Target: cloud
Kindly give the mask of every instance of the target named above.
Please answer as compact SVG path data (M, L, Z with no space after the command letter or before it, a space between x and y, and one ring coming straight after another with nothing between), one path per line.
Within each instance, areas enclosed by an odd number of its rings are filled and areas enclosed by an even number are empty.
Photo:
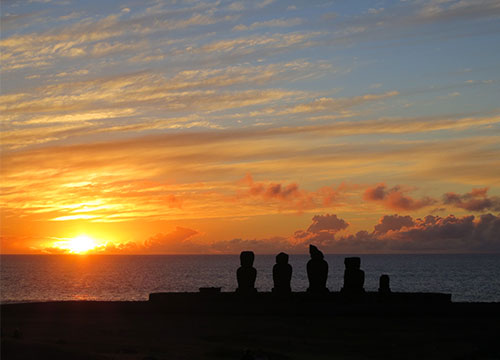
M263 0L258 2L254 5L258 8L263 8L268 6L274 2L274 0Z
M500 252L500 239L497 234L500 229L500 217L492 214L487 214L476 218L472 215L457 217L450 215L443 217L429 215L422 219L399 218L396 228L381 232L376 230L371 233L364 231L345 237L336 239L339 246L347 247L351 245L355 248L368 249L370 245L379 252L387 251L396 252ZM387 218L380 220L379 224L387 223ZM403 221L404 225L397 229Z
M443 203L447 205L451 205L470 211L500 211L500 197L496 196L487 196L488 188L477 188L468 193L462 195L452 192L445 193L443 196Z
M290 245L286 237L273 237L272 238L260 239L244 239L238 238L227 240L213 242L210 246L210 250L217 253L230 254L237 254L243 251L250 250L259 253L269 254L276 253L290 249Z
M233 253L244 250L253 250L259 253L276 253L282 251L293 253L306 253L309 244L316 244L323 252L330 253L447 253L488 252L500 252L500 215L486 214L476 218L470 214L459 218L452 215L442 217L429 215L424 218L414 219L410 216L386 215L380 219L371 232L364 230L348 235L338 235L338 231L346 229L348 225L346 221L334 215L314 215L313 221L307 230L297 230L291 237L279 237L249 240L237 239L213 243L211 246L221 252Z
M452 252L456 251L491 252L500 252L500 239L498 236L500 229L500 217L492 214L481 215L478 219L471 215L460 217L456 217L452 215L441 217L429 215L423 219L417 219L414 226L400 231L388 233L386 237L392 248L409 251L445 251Z
M425 25L437 23L441 25L448 23L459 22L463 23L483 19L496 18L500 16L500 7L497 0L461 0L457 1L453 0L425 0L414 2L401 2L395 6L376 9L369 9L366 14L358 16L348 19L340 24L336 23L336 27L343 27L364 26L366 30L362 36L370 39L394 36L394 31L389 30L397 27L400 31L396 34L401 37L406 36L410 36L414 32L405 32L413 28Z
M41 250L42 253L56 255L62 254L66 254L70 253L70 249L63 249L55 247L46 247Z
M47 11L34 11L32 12L28 12L17 14L8 13L4 12L6 14L0 17L0 22L2 31L18 30L27 27L31 24L36 23L40 21L43 21L44 17L43 15L46 15Z
M415 224L411 216L402 216L395 214L393 215L386 215L381 218L378 224L374 226L374 232L378 234L384 234L390 231L399 230L404 227L411 227Z
M292 106L288 109L283 111L284 114L293 113L310 113L338 111L343 110L365 103L381 100L399 95L399 91L392 91L380 94L368 94L347 98L320 98L308 103L301 104Z
M417 219L413 226L401 228L400 230L390 231L378 240L385 241L385 247L395 250L410 251L414 251L465 252L469 251L476 252L486 251L487 252L496 252L500 251L500 239L498 236L500 229L500 217L490 214L480 216L477 220L473 215L468 215L461 217L457 217L450 215L443 217L429 215L422 219Z
M318 233L322 231L337 232L346 228L350 225L342 219L338 218L337 215L331 215L327 214L325 215L315 215L312 220L313 220L312 224L308 227L307 232Z
M266 131L243 130L173 133L156 136L134 137L113 141L42 147L2 153L2 177L0 198L3 212L13 211L20 216L35 215L41 220L80 215L97 216L88 221L125 221L135 219L190 219L264 215L310 211L321 212L359 209L361 187L353 188L351 183L337 185L343 180L352 178L353 174L367 178L378 178L382 160L387 173L402 173L425 182L436 177L436 172L443 172L442 179L457 182L495 183L499 177L496 157L498 140L495 136L453 141L377 142L325 144L319 136L302 136L294 138L265 135ZM235 183L246 172L259 175L259 180ZM414 200L413 205L426 197L415 197L402 186L402 196ZM386 198L369 203L386 206ZM392 187L386 186L383 190L383 197ZM441 200L433 206L444 207ZM308 178L299 183L306 171ZM83 178L89 184L67 185L82 183ZM254 187L254 196L250 191Z
M303 247L313 243L320 246L328 246L335 238L335 234L340 231L346 229L350 224L333 214L331 215L327 214L325 215L314 215L312 224L305 230L297 230L289 240L294 247L297 248Z
M241 1L233 1L235 2L231 2L231 4L229 4L227 8L232 11L240 11L245 10L245 6L243 2Z
M261 239L244 239L238 238L230 240L219 241L213 242L209 248L222 253L237 253L247 249L258 253L265 253L270 254L284 251L292 253L303 253L307 252L307 246L312 243L321 246L329 247L334 240L334 235L338 232L348 227L348 223L334 215L324 214L326 215L314 215L312 224L305 230L298 230L290 237L277 236Z
M166 234L158 234L146 240L143 245L145 253L181 253L185 252L190 253L200 251L200 245L193 242L191 240L194 236L199 234L198 231L183 227L177 226L175 230Z
M263 184L265 183L255 183L249 173L243 180L243 184L245 181L249 186L248 193L252 196L259 196L267 200L271 199L284 200L284 201L291 200L301 195L297 184L293 183L287 185L283 185L278 183Z
M357 114L351 108L395 97L398 91L347 97L317 97L314 93L280 88L275 86L281 82L293 82L303 78L317 77L328 71L336 71L332 66L319 62L297 60L263 65L242 64L222 67L183 69L167 76L153 70L116 75L104 75L88 78L88 69L60 71L55 75L57 82L45 82L35 88L25 88L23 92L0 95L0 110L5 120L3 146L10 148L21 148L30 145L105 133L111 137L125 132L137 133L155 130L201 128L222 128L230 124L233 129L239 128L232 120L239 119L248 128L238 130L256 136L281 136L312 132L320 136L345 136L367 134L382 134L386 135L449 130L456 132L479 126L483 128L498 123L499 116L459 117L455 115L405 118L381 118L366 120L332 121L341 118L349 118ZM272 128L265 127L258 131L250 129L255 118L261 123L275 124ZM71 129L45 125L52 123L69 123L73 121L81 122ZM106 51L115 48L113 43L101 42L94 48ZM305 119L324 122L318 125L296 125ZM321 116L329 117L322 120Z
M118 87L112 82L101 84L88 84L108 89L112 96L96 94L95 102L101 110L93 110L86 101L79 105L77 100L79 95L74 96L76 101L72 106L77 113L73 115L71 109L60 105L64 91L71 92L70 88L60 87L61 96L48 97L41 100L22 100L30 96L24 93L0 96L0 109L7 121L5 121L2 144L10 148L24 147L31 144L60 140L70 137L99 134L105 132L109 135L122 132L138 132L156 129L190 128L195 125L207 128L217 128L217 123L199 121L200 117L194 113L179 117L184 109L176 109L175 102L188 101L196 102L198 108L189 110L201 110L222 111L238 105L237 98L242 98L244 94L237 94L233 96L229 94L219 95L220 103L214 94L198 91L188 97L189 92L184 92L182 96L172 100L172 107L168 106L168 101L162 103L158 97L170 98L168 93L162 94L162 89L153 87L149 90L156 90L157 102L147 98L149 93L144 95L144 101L140 102L141 94L134 93L137 99L133 100L133 88L123 91L109 89ZM243 139L248 140L258 138L292 136L296 134L313 134L319 137L335 137L370 134L391 134L422 133L441 130L464 131L473 127L486 129L500 122L500 117L469 117L457 119L446 117L425 117L390 119L383 118L365 121L336 121L325 125L244 127L240 128L222 129L216 133L212 131L183 134L175 133L152 136L148 141L173 142L178 144L194 139L215 142ZM100 114L118 116L119 121L107 122L90 122L74 125L68 130L69 125L57 126L23 127L24 121L35 121L57 119L79 119L85 114ZM249 102L261 106L267 106L276 101L293 101L299 93L273 92L256 92L252 94L247 91L246 96L254 96L260 98L254 102L248 98ZM468 157L466 153L452 161L441 161L439 169L447 167L459 167ZM157 114L147 114L147 109L158 109L166 111L160 119L149 119ZM439 144L443 155L450 153L452 140ZM415 147L412 151L421 153L437 146L429 141L425 147ZM138 117L146 117L146 121L135 123L130 121L129 116L133 112ZM425 160L431 165L433 160L440 159L439 153ZM117 103L115 107L112 99L125 99L126 103ZM94 94L88 93L85 100L91 102ZM474 146L489 146L483 139L481 143ZM42 116L37 112L52 113L52 117L47 115ZM139 138L131 142L142 143L144 138ZM40 88L40 93L55 90ZM97 98L109 98L110 103L100 100ZM275 112L271 109L269 115L275 117ZM133 79L128 79L127 84L134 83ZM88 110L83 111L84 104L88 106ZM455 172L448 170L447 172L456 176ZM88 118L93 121L99 118ZM480 161L488 161L487 157ZM144 85L143 90L148 88Z
M103 247L96 248L96 253L119 254L129 254L140 253L142 249L136 242L131 241L127 242L121 243L116 244L112 242L110 242Z
M317 39L316 45L321 46L357 45L364 42L370 44L390 40L394 46L399 46L413 40L417 37L430 41L442 42L449 38L456 38L465 36L484 35L485 31L491 35L496 33L496 29L486 26L490 19L500 18L500 8L497 0L423 0L421 1L397 1L383 8L361 9L362 13L355 14L351 16L343 16L335 21L331 21L326 17L317 23L324 29L325 36ZM440 28L439 36L430 36L429 26L436 26Z
M279 27L290 27L302 24L302 19L298 18L292 18L290 19L276 19L265 21L259 22L255 22L250 25L245 25L241 24L234 27L233 26L233 30L238 31L242 31L253 30L258 28Z
M113 76L106 76L89 79L82 78L88 71L84 69L68 72L60 72L56 76L60 81L29 89L25 92L0 96L0 109L2 113L5 135L2 144L11 148L23 147L35 143L40 143L105 132L110 135L119 132L138 132L150 130L199 127L214 128L221 126L211 119L216 116L214 113L251 107L269 107L280 101L293 101L301 92L276 89L246 89L241 86L263 86L278 81L289 80L323 71L320 65L301 61L253 66L249 65L231 66L222 68L183 70L166 78L152 71ZM52 123L73 123L78 122L77 131L59 131L60 127L46 125ZM240 85L240 89L229 89L234 86Z
M206 55L214 53L224 54L234 56L243 56L247 57L254 54L264 54L269 55L277 51L289 50L299 47L307 47L312 45L308 42L318 34L311 32L296 32L283 34L277 33L270 35L261 35L241 36L241 37L222 40L216 40L199 48L194 49L190 49L193 53Z
M423 5L417 15L417 18L423 21L434 21L471 20L481 18L500 17L500 4L495 0L469 0L451 1L431 0L423 3Z
M352 186L343 183L336 188L329 186L324 186L315 191L309 191L300 189L298 184L294 183L287 184L279 183L254 182L252 175L248 173L245 177L239 180L237 184L245 189L237 191L237 199L248 199L257 198L266 202L273 203L277 203L280 209L292 209L300 212L305 210L332 206L334 204L338 204L339 200L343 198L346 190Z
M424 207L432 205L436 203L436 200L429 197L424 197L418 200L404 194L409 190L404 190L398 185L388 189L385 184L380 184L366 189L363 196L364 200L369 201L380 202L387 208L400 211L418 210Z
M238 17L228 15L222 16L215 15L216 4L199 3L195 5L165 10L159 9L150 15L146 12L129 16L129 9L125 8L118 12L100 16L80 17L83 13L72 13L69 17L49 18L45 21L51 24L50 30L26 32L5 37L0 42L0 47L2 51L2 70L7 72L26 68L50 68L55 65L66 65L65 61L68 57L74 60L83 59L101 58L110 54L115 54L119 53L126 58L134 57L138 52L149 52L151 48L151 42L155 43L157 48L162 48L167 51L167 45L173 41L184 42L186 38L180 37L173 40L169 32L169 39L165 41L165 37L144 41L145 37L149 36L153 37L158 33L200 28L227 22L231 22ZM65 22L79 17L79 21L69 24ZM22 21L22 17L14 17L12 21ZM94 68L101 67L104 63L95 63Z

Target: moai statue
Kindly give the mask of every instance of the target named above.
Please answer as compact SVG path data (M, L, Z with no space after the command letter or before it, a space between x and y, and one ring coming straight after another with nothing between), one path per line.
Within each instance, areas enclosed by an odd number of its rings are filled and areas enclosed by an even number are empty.
M324 260L324 256L322 252L314 245L310 245L309 250L311 258L307 264L307 272L309 283L309 288L306 290L311 293L325 293L329 291L326 287L326 283L328 275L328 263Z
M340 292L350 295L356 295L364 293L364 288L363 290L365 274L364 276L364 270L360 270L360 257L349 257L344 260L345 267L344 276L344 285Z
M384 274L385 275L381 275L379 279L379 288L378 290L379 294L386 295L391 293L390 284L390 280L389 276Z
M273 267L273 276L274 286L272 290L273 293L282 294L286 294L291 293L291 285L290 285L292 274L292 266L288 262L289 258L288 254L281 252L276 257L276 263Z
M241 266L237 270L237 277L238 287L236 291L243 294L247 294L256 292L255 283L257 272L253 266L254 258L254 253L251 251L243 251L240 255L240 262Z

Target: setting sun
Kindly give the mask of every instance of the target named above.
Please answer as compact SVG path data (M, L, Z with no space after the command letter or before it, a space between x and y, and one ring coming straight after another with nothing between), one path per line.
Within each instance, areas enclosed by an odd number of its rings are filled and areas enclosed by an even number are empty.
M95 239L87 235L79 235L72 238L68 238L53 243L53 247L60 250L65 253L76 254L84 254L94 249L99 246L99 245Z
M90 237L86 235L81 235L71 239L70 240L68 244L68 247L71 253L84 253L96 247L97 244L96 244L95 240Z

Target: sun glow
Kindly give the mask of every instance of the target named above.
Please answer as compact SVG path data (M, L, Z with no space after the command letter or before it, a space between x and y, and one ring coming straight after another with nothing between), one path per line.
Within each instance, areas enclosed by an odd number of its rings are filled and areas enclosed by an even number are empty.
M68 253L77 254L84 254L96 248L98 245L97 241L93 238L87 235L80 235L75 237L66 239L55 243L54 242L53 246L62 250Z
M84 253L96 247L97 245L94 239L86 235L81 235L74 238L70 239L69 244L69 248L70 252L75 253Z

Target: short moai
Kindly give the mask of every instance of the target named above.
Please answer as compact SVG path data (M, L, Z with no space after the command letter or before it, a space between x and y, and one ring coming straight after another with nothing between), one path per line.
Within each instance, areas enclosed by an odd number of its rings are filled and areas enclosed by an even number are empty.
M359 295L364 293L364 280L365 276L364 271L360 269L360 257L348 257L344 259L345 268L344 275L344 285L341 292L347 295Z
M378 290L379 294L386 295L391 293L390 284L390 280L389 275L384 274L380 276L379 281L379 286Z
M326 286L327 279L328 275L328 263L324 260L324 256L322 252L314 245L310 245L309 250L311 258L307 264L307 272L309 283L309 288L306 290L310 293L314 293L318 294L330 292L329 291Z
M237 270L237 277L238 287L236 292L243 294L248 294L256 292L255 285L257 270L253 267L254 257L254 253L251 251L243 251L240 255L240 262L241 266Z
M281 252L276 257L276 263L273 267L273 278L274 286L271 292L278 294L287 294L291 293L291 288L292 266L288 262L289 258L288 254Z

